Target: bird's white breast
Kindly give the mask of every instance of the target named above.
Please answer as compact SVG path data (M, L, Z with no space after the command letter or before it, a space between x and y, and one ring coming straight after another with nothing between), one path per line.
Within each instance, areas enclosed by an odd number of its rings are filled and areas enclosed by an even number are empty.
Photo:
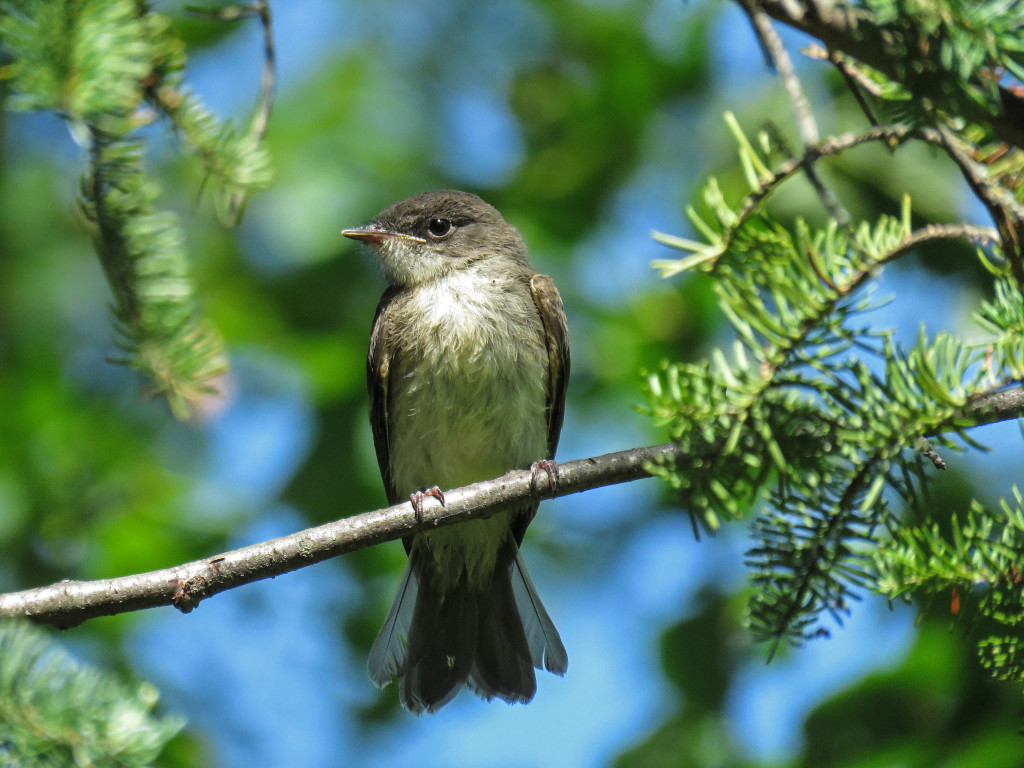
M547 360L542 327L527 286L521 282L497 283L467 268L418 288L395 324L397 358L389 389L391 467L396 488L403 495L434 484L447 489L496 476L514 468L524 468L547 454ZM429 534L430 545L446 569L465 567L468 571L489 574L499 544L508 534L507 514L442 529ZM520 291L519 301L508 302L508 291Z

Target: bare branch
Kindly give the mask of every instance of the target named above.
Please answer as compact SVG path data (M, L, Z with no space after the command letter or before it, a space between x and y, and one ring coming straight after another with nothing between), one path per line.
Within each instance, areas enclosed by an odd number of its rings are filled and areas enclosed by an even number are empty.
M795 113L803 142L807 145L816 144L820 138L817 123L795 71L792 61L782 41L766 13L752 0L737 0L750 18L755 31L772 65L780 76Z
M1000 243L999 233L995 228L965 224L930 224L913 232L895 249L886 254L884 261L889 262L927 242L952 239L963 239L981 245Z
M482 518L527 501L538 501L649 477L653 465L700 460L699 456L684 457L674 443L664 443L558 464L558 481L553 491L547 481L536 482L530 470L515 470L495 479L445 491L445 507L430 503L419 518L409 503L347 517L327 524L174 567L139 574L87 582L67 580L48 586L0 595L0 618L27 617L37 622L67 628L93 618L172 604L186 614L198 605L201 600L238 586L269 578L386 541L398 539L422 529L454 524L472 518ZM975 396L950 430L1024 417L1024 384Z
M820 138L817 123L796 73L791 59L769 17L753 0L737 0L750 18L757 35L773 66L779 73L795 114L803 143L807 146L818 145ZM826 186L805 153L804 172L825 207L842 227L849 227L850 216L833 192Z
M879 126L880 122L864 95L864 90L877 97L879 90L876 85L863 76L858 68L850 66L846 57L838 51L827 51L819 45L815 44L806 49L805 53L813 58L825 59L831 63L843 77L844 81L871 125L875 127Z
M493 480L445 491L445 507L434 504L424 507L420 522L409 503L361 514L285 536L174 567L146 573L89 582L65 581L45 587L0 595L0 618L22 616L66 629L92 618L172 604L184 612L190 612L201 600L234 587L283 574L346 553L406 536L420 529L452 524L471 518L487 517L522 502L566 495L650 476L648 468L655 463L678 460L679 452L675 445L667 443L558 464L558 483L553 494L544 480L531 487L531 471L513 471Z

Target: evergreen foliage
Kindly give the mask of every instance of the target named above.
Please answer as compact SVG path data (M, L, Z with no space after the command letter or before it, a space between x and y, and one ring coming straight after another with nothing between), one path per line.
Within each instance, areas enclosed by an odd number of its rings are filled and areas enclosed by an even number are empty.
M1024 621L1024 607L1021 600L1021 585L1024 580L1020 557L1024 549L1024 497L1015 486L1012 490L1013 502L1003 499L998 509L989 511L975 501L962 522L954 515L949 532L944 532L936 522L906 525L894 530L891 539L881 542L874 555L873 567L879 591L893 600L911 594L951 595L953 614L959 614L972 601L976 612L988 620L978 647L982 661L999 679L1024 680L1024 640L1019 633Z
M24 623L7 621L0 624L0 765L62 768L96 766L119 768L150 765L165 745L181 728L184 723L178 718L153 714L158 692L147 682L129 687L109 674L81 665L50 640L44 631Z
M1020 89L1024 3L895 3L873 0L844 10L857 14L861 37L887 41L883 57L893 67L866 66L834 50L828 57L841 70L874 128L809 144L803 154L785 158L774 131L764 131L752 142L731 114L725 118L736 139L749 194L729 202L713 177L704 186L701 209L688 209L700 241L657 233L655 239L688 255L654 263L665 278L696 269L707 274L736 336L730 353L716 348L707 363L665 363L646 378L650 412L690 458L682 465L655 468L678 491L696 526L714 533L722 520L755 511L748 562L754 590L749 602L748 624L759 638L797 643L826 634L823 612L840 623L851 599L864 588L893 599L954 591L958 615L998 626L978 643L983 661L997 677L1024 683L1024 587L1018 559L1024 548L1024 519L1020 495L992 511L975 502L964 521L943 529L920 501L930 473L946 466L930 444L957 449L974 444L964 430L987 420L971 407L987 395L1024 380L1024 299L1019 245L1024 238L1022 150L1011 144L994 145L995 133L983 117L1002 114L1002 91ZM809 175L817 162L867 142L884 142L893 152L914 141L942 147L995 218L998 230L967 224L931 225L914 230L911 201L905 197L901 214L849 225L841 205ZM921 336L910 350L894 343L892 329L872 327L865 312L878 304L872 294L883 267L927 242L958 239L974 242L992 280L992 299L982 304L976 318L988 338L970 345L948 332ZM818 188L828 223L782 222L768 208L769 197L789 178L805 174ZM879 127L876 114L907 120Z
M1000 73L1005 73L1019 81L1024 79L1024 4L1014 0L991 2L923 2L919 0L864 0L860 5L869 23L867 35L873 40L886 40L885 57L892 67L886 67L890 83L903 89L903 96L895 98L908 113L926 121L941 115L998 115L1004 110ZM986 128L984 121L977 121L978 128Z
M113 307L124 363L144 373L154 393L165 396L179 418L188 414L189 402L212 388L212 380L226 369L227 360L218 333L198 314L183 233L174 214L157 210L158 186L143 169L144 143L139 130L162 115L180 132L189 148L200 158L209 177L218 183L218 206L227 218L239 204L238 197L269 182L268 156L260 144L261 131L240 132L219 122L184 85L184 43L174 35L168 19L134 0L11 0L0 5L0 41L13 59L5 74L12 92L7 105L13 109L58 112L73 135L88 151L88 165L80 185L80 207L114 295Z

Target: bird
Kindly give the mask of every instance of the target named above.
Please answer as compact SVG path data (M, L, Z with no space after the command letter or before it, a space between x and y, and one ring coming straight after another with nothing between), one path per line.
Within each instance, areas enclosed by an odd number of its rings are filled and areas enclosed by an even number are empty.
M343 230L342 235L365 243L376 257L387 284L374 317L367 358L367 379L372 433L378 464L390 505L409 499L419 515L428 497L444 502L441 487L456 487L521 469L546 472L553 486L557 481L557 466L553 461L562 425L570 365L567 321L562 300L551 278L532 270L523 236L496 209L474 194L453 190L424 192L389 205L367 225ZM483 699L527 704L536 694L536 668L564 676L568 665L567 652L525 566L520 548L539 503L529 502L489 517L418 532L403 539L408 561L394 602L370 651L367 670L378 689L398 678L400 702L411 713L436 712L467 686Z

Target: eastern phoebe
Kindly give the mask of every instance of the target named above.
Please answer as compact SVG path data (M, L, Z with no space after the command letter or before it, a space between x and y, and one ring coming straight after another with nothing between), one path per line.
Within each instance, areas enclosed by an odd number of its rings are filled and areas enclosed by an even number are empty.
M437 486L456 487L538 464L550 474L562 423L569 364L567 325L561 299L550 278L533 272L522 236L498 211L475 195L456 191L430 191L398 202L383 210L369 225L345 230L341 234L367 243L379 261L388 284L377 309L370 340L367 367L371 423L378 462L390 504L408 497L419 511L426 495L444 499ZM403 540L409 559L397 597L369 654L369 675L379 689L398 676L402 703L411 713L433 712L451 700L465 684L483 698L529 703L536 691L535 666L562 676L567 668L567 653L526 569L519 547L538 506L534 502L508 512L416 534Z

